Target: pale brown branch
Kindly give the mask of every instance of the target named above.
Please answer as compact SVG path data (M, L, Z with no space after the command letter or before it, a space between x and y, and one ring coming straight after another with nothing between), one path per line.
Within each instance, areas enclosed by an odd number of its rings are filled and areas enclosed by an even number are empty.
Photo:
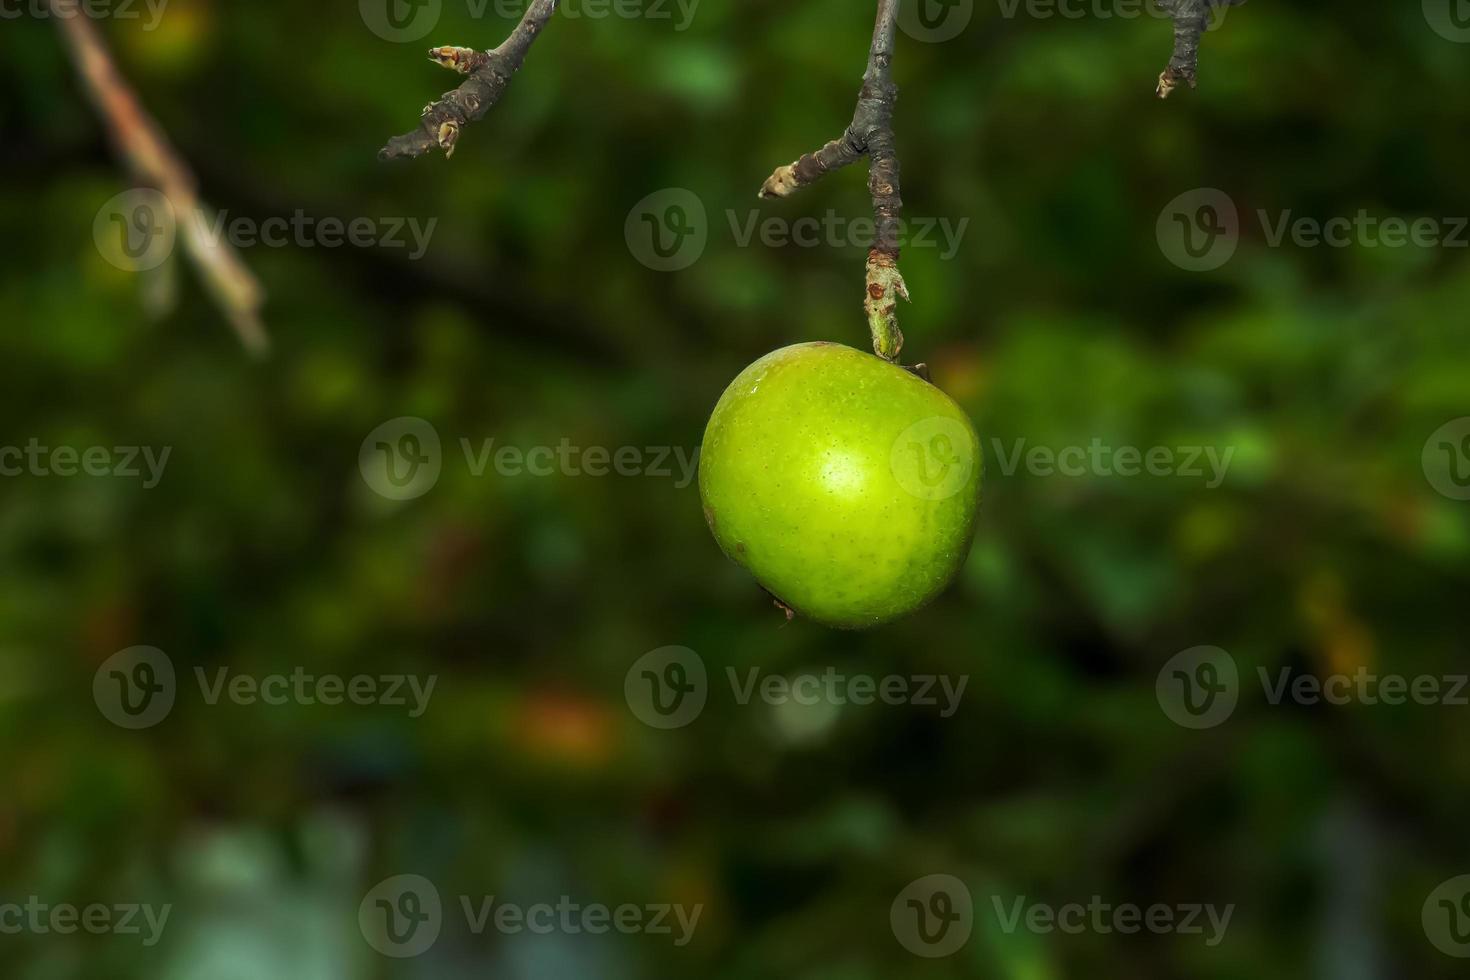
M84 15L76 0L50 0L50 9L91 100L107 126L115 146L135 178L158 189L171 203L188 252L217 305L221 308L247 350L259 356L269 349L269 340L258 313L265 297L261 285L231 246L219 236L210 237L193 176L157 124L122 77L90 17Z

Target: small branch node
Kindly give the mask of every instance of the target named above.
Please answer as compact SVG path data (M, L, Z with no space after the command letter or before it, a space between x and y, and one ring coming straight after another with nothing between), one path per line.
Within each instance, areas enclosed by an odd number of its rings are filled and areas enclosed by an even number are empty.
M1192 72L1186 73L1171 66L1167 68L1160 74L1157 89L1157 97L1161 99L1168 99L1173 92L1182 84L1186 84L1191 90L1197 89L1198 83L1196 74Z
M430 49L429 58L437 64L463 75L469 75L485 66L489 60L488 53L469 48L452 46L443 46Z
M789 197L800 187L795 172L795 163L778 168L763 184L758 194L759 198L772 199Z

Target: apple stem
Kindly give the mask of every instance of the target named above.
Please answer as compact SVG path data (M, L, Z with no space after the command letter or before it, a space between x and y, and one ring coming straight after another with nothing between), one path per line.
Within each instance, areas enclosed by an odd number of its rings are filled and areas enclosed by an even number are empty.
M873 351L879 356L896 363L899 358L903 342L903 336L898 326L896 312L897 300L901 298L907 301L910 297L904 280L897 266L896 256L873 249L869 253L867 262L865 308L872 338Z

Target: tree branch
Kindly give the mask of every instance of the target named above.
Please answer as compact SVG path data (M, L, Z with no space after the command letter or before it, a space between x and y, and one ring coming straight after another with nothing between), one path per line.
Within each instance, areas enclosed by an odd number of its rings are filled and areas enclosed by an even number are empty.
M1199 50L1202 36L1209 28L1210 19L1215 10L1240 4L1245 0L1159 0L1160 6L1171 15L1174 21L1174 49L1170 62L1158 79L1157 94L1160 99L1166 99L1183 83L1192 89L1197 88Z
M892 121L897 92L891 73L900 0L877 0L877 16L866 70L852 120L840 137L776 170L759 189L762 198L783 198L867 156L876 232L867 260L864 303L875 353L897 363L903 342L896 315L897 300L910 298L898 265L902 235L900 169ZM464 126L484 116L502 97L534 41L554 13L559 0L533 0L517 27L501 46L485 52L461 47L432 48L430 59L468 77L461 86L425 108L418 129L390 140L380 153L380 159L422 156L437 147L452 155ZM1214 12L1245 0L1156 0L1174 18L1174 55L1159 78L1157 94L1165 99L1181 84L1197 86L1199 45Z
M381 160L421 156L436 148L444 149L446 157L452 156L463 126L484 116L503 97L511 79L522 65L533 43L556 10L558 0L532 0L519 24L500 46L485 52L459 47L439 47L429 51L430 60L468 76L464 83L424 109L419 128L403 135L393 137L379 153Z
M137 179L155 186L172 204L177 226L189 254L218 306L222 309L244 346L253 354L262 354L269 349L269 340L258 314L264 299L262 287L231 246L220 236L209 236L192 174L117 70L91 18L78 8L78 0L50 0L51 13L94 105L106 123L116 147Z
M891 120L898 90L891 77L899 0L878 0L876 23L865 74L853 118L842 137L779 168L762 185L760 197L781 199L866 155L869 160L869 186L872 197L876 229L874 245L868 254L864 301L875 353L891 361L898 361L903 339L896 320L897 298L910 298L897 264L900 250L901 222L900 170Z

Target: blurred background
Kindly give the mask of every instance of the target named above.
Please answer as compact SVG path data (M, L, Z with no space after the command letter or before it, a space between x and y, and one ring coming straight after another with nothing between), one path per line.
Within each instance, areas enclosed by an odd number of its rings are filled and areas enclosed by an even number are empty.
M376 150L457 80L424 58L428 44L495 45L520 16L513 3L234 2L117 0L96 22L123 74L194 172L211 218L298 221L287 242L238 249L265 289L270 355L248 355L181 250L144 275L107 244L115 197L138 186L89 100L44 3L0 1L1 445L13 448L0 489L0 970L22 980L638 977L1323 978L1343 980L1464 975L1470 714L1447 681L1437 704L1269 696L1278 676L1462 677L1470 564L1470 184L1470 22L1450 4L1246 3L1204 39L1200 91L1152 98L1171 45L1171 22L1128 0L964 0L907 12L895 62L905 215L918 223L901 263L915 300L900 311L906 353L971 412L985 444L986 485L974 550L957 583L933 606L885 629L847 634L786 618L709 537L687 471L712 404L740 368L777 346L825 338L861 347L866 167L853 167L784 202L754 196L770 170L838 135L850 117L872 29L872 4L843 0L639 0L614 10L586 0L557 14L499 107L464 133L454 157L381 164ZM740 697L729 676L791 679L832 669L845 676L967 678L958 707ZM693 931L483 928L464 912L496 903L700 908ZM1015 925L1015 904L1231 908L1228 930L1079 928ZM708 672L703 710L666 729L633 696L641 657L669 646ZM907 893L932 874L960 882L972 909L958 947L934 957L900 925ZM1182 725L1167 664L1213 646L1201 683L1235 672L1228 716ZM1065 473L1026 453L1096 445L1176 452L1162 476L1091 463ZM250 696L250 685L281 677L368 679L369 704ZM429 476L384 484L369 465L378 442L413 450ZM533 472L484 452L576 447L582 463ZM442 906L428 944L394 932L393 914L426 921L430 888ZM1414 241L1387 241L1359 216L1431 222ZM66 932L47 909L96 907L96 929ZM1296 221L1354 223L1330 244L1292 233ZM125 680L168 693L160 709L118 697ZM369 242L332 244L329 220L359 224ZM589 447L638 460L593 476ZM806 244L780 240L803 218L827 222ZM434 687L417 715L406 678Z

